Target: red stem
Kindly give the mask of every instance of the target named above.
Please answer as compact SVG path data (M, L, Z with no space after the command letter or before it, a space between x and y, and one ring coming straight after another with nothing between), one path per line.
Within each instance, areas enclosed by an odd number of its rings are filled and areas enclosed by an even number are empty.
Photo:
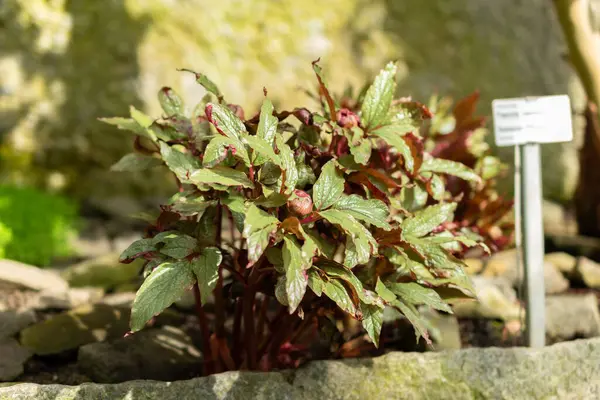
M266 317L266 314L268 310L269 303L269 299L266 295L262 300L261 306L260 308L259 315L256 328L257 329L256 333L257 343L261 340L263 335Z
M314 222L320 219L320 216L316 213L312 213L312 214L305 218L300 221L301 224L305 224L309 223Z
M235 365L239 367L241 363L241 334L242 310L242 300L238 299L235 306L234 320L233 329L233 354Z
M235 246L236 227L233 215L230 209L226 209L228 210L228 217L230 225L231 245L234 246Z
M285 342L291 331L293 331L296 324L293 320L294 315L287 314L284 319L280 325L279 330L274 333L271 343L269 351L269 363L271 367L276 363L279 352L281 347Z
M214 361L212 357L212 353L210 337L210 333L207 318L201 302L201 297L199 287L196 282L193 287L194 296L195 300L196 311L198 316L199 324L202 333L203 341L204 365L204 375L209 375L214 373Z
M277 329L282 327L281 321L285 316L287 312L287 307L281 306L279 311L272 321L269 325L269 333L267 337L262 342L258 352L258 359L261 360L269 346L272 341Z
M215 325L217 338L220 339L225 338L225 309L223 297L223 283L222 268L220 267L218 271L218 280L215 288L213 292L215 300ZM216 238L215 240L217 247L221 248L222 213L222 206L220 203L217 207L216 224Z
M255 291L254 287L250 285L246 289L243 300L244 335L246 342L245 344L247 356L246 362L249 370L257 370L257 358L256 360L257 352L256 345L254 313Z

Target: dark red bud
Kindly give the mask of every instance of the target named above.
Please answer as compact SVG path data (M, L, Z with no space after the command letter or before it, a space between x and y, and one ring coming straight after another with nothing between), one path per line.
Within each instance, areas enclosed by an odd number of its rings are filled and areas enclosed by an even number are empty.
M305 192L301 190L294 190L295 198L287 202L287 206L290 211L294 214L299 216L303 216L308 214L312 212L313 207L313 203L311 197Z
M213 107L212 104L208 104L207 106L206 104L205 110L206 118L211 122L213 122L212 115L212 111Z
M340 127L347 128L352 128L358 126L360 120L358 116L347 108L344 108L337 111L337 123Z
M242 120L246 119L243 117L245 116L243 108L241 106L234 104L228 104L228 107L236 116Z

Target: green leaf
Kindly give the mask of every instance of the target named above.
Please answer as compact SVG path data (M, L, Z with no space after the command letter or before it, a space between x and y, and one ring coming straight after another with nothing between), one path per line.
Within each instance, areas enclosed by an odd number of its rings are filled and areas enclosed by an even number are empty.
M314 207L318 210L322 210L327 208L334 204L341 196L344 190L344 179L342 173L337 169L335 160L329 160L323 167L321 173L318 178L313 187L313 192L312 194Z
M371 302L371 299L366 296L365 291L361 282L353 273L349 268L330 260L322 260L318 265L318 267L325 272L328 277L340 279L346 283L356 294L356 296L362 301Z
M353 268L357 265L363 263L362 260L368 260L370 255L365 247L357 248L354 242L350 236L346 236L345 249L343 264L349 268Z
M289 306L286 285L287 287L287 280L285 275L281 276L279 276L275 286L275 295L277 299L280 303L281 304L285 306Z
M130 114L133 119L141 126L144 128L148 128L152 125L153 121L153 119L135 108L134 106L130 106Z
M168 116L177 115L183 115L185 110L183 101L179 95L171 88L167 87L164 87L159 90L158 95L159 101L161 106L164 111Z
M305 294L308 281L308 277L305 270L310 268L302 254L302 250L294 237L285 236L282 253L286 279L286 290L290 314L296 310Z
M339 210L330 209L319 213L325 219L334 224L339 226L351 239L355 247L353 250L357 253L356 260L358 264L364 264L368 262L371 254L377 254L377 243L370 232L359 222L352 216L346 212Z
M396 299L396 295L387 288L379 278L377 278L376 287L375 289L377 294L386 302L391 303L395 301Z
M259 123L257 130L257 135L263 139L268 143L273 144L277 130L278 120L273 114L274 107L269 99L265 99L261 107Z
M178 231L174 230L170 230L168 231L164 231L159 233L155 235L153 239L156 245L157 244L162 243L167 239L167 240L171 238L175 237L180 234Z
M148 252L156 250L155 242L153 238L144 238L146 239L141 239L134 242L125 250L121 253L119 260L122 261L129 260L134 258L138 255Z
M281 273L285 273L283 265L283 260L282 249L274 247L269 247L265 252L267 259L274 267L277 272Z
M303 189L305 186L314 184L316 180L314 173L311 167L307 165L304 161L304 153L302 152L295 158L296 164L296 168L298 172L298 180L296 184L296 188Z
M361 322L363 327L368 334L371 339L376 347L378 348L379 344L379 338L383 323L383 309L379 308L378 306L361 303L361 309L363 314L363 318Z
M222 203L229 209L233 216L235 224L239 232L243 231L244 224L244 220L246 216L246 206L244 201L244 197L238 195L231 194L223 200L222 198Z
M269 186L273 185L278 184L277 193L281 186L281 179L282 171L281 167L269 162L265 162L260 169L259 174L259 181L263 184Z
M446 270L449 269L462 269L463 265L460 261L446 251L441 245L431 242L426 239L421 239L415 238L408 236L406 239L410 246L419 254L424 258L426 265Z
M133 332L141 330L150 319L155 315L160 313L180 298L184 293L193 283L194 279L189 262L185 261L169 262L164 263L155 268L146 279L138 291L132 307L130 325Z
M190 261L191 267L196 277L200 289L201 297L201 303L205 304L216 286L219 276L218 272L222 259L222 255L219 249L214 247L203 248L200 255Z
M223 96L220 91L216 84L205 75L200 73L195 73L194 71L194 73L196 77L196 82L203 86L208 92L214 94L220 101L223 97Z
M310 269L306 272L308 272L308 285L315 294L320 298L322 294L324 289L325 282L323 281L321 277L315 269Z
M277 228L277 225L271 225L254 232L246 238L248 253L248 267L256 263L267 247L268 246L271 234L273 234Z
M201 197L195 198L188 198L184 197L177 200L171 207L172 211L176 212L184 216L193 216L198 214L202 215L205 210L209 207L216 204L216 202L211 200L207 200Z
M280 163L281 168L285 175L285 182L284 184L287 189L286 189L285 193L290 194L294 190L299 177L294 157L294 154L290 147L286 144L283 138L280 134L276 134L276 145L279 151ZM283 174L278 181L282 182Z
M463 236L454 236L449 232L445 232L435 236L428 237L427 241L431 243L444 244L451 244L449 245L458 244L462 244L468 247L473 247L482 244L478 241L474 239Z
M249 157L246 149L243 143L231 138L223 136L216 136L209 142L204 151L203 162L203 166L211 168L219 164L225 160L229 152L235 157L240 159L247 165L249 165Z
M117 126L120 130L124 130L129 131L137 135L145 137L155 142L157 138L155 134L146 128L140 125L137 121L132 118L113 117L109 118L99 118L99 121L103 122L110 125Z
M350 151L354 158L356 162L363 165L367 165L371 156L372 147L370 142L366 139L359 141L359 144L355 145L351 142L350 145Z
M325 256L326 258L333 259L336 248L337 243L333 243L322 237L317 230L313 229L305 229L304 230L306 234L316 245L318 254Z
M445 312L452 313L452 310L449 305L445 303L436 291L430 288L426 288L415 282L411 282L407 283L388 283L387 285L390 290L406 302L415 305L426 305Z
M129 153L124 156L115 164L111 167L111 171L122 172L132 172L143 171L164 164L160 159L150 156L145 155L138 153Z
M354 316L360 315L358 311L357 306L353 301L346 287L342 283L342 282L336 279L331 279L323 283L323 293L329 298L333 301L344 311Z
M402 128L406 132L414 132L419 129L425 119L430 119L432 116L430 111L423 104L412 101L404 101L391 105L388 117L388 123Z
M177 233L173 233L161 239L164 243L164 247L160 248L160 253L176 259L182 259L188 256L193 253L196 249L198 243L196 239L188 235Z
M403 237L411 236L416 237L421 237L427 234L444 222L452 221L454 217L454 212L456 208L456 203L440 203L416 212L413 216L404 220L401 225Z
M207 116L210 121L220 133L241 143L243 137L248 134L243 122L227 107L227 106L213 103L207 104Z
M366 93L361 106L361 119L362 123L367 129L375 127L384 122L388 114L396 86L395 79L397 71L397 64L389 62L386 66L375 79L373 83L369 88Z
M428 189L434 199L441 202L444 198L445 192L445 186L444 182L440 176L434 174L431 178L427 185Z
M195 232L195 235L201 243L211 245L215 245L216 243L217 224L215 223L217 215L217 205L211 205L206 209L197 225Z
M244 172L226 167L217 166L217 167L210 169L205 168L197 170L189 176L189 180L196 185L201 184L217 184L225 186L242 186L248 188L253 188L253 184Z
M258 260L265 250L269 242L270 235L278 228L279 220L266 212L251 204L247 210L244 222L243 237L247 239L247 244L249 264L251 265Z
M401 207L410 212L413 212L417 210L421 209L427 204L428 194L421 182L417 182L413 187L404 187L402 190L402 196Z
M279 220L270 214L254 205L255 204L250 204L246 212L246 216L244 222L243 236L247 237L254 232L269 226L279 224Z
M429 158L424 160L420 170L422 172L432 172L456 176L468 181L480 182L481 178L477 175L475 171L461 163L449 160L434 158Z
M257 206L261 206L267 208L281 207L286 204L290 196L283 194L278 193L274 193L266 197L261 197L254 202Z
M186 138L187 136L185 124L185 120L174 122L167 120L168 122L162 122L155 121L147 130L150 131L160 140L167 142L172 140L176 140ZM176 118L175 116L170 118ZM187 122L189 125L189 120Z
M412 305L407 303L402 300L398 300L394 302L393 306L397 308L408 320L413 326L415 330L416 337L417 343L419 339L422 336L428 344L432 344L427 330L427 324L419 314L416 308Z
M396 125L388 125L371 132L371 134L381 138L389 145L396 149L402 156L404 160L405 165L408 171L414 172L415 164L413 155L410 147L402 137L401 133L400 135L401 130L396 130Z
M333 206L333 208L347 213L357 219L364 222L369 223L386 230L390 230L391 226L386 221L389 216L389 211L387 206L382 201L374 199L370 200L366 200L357 195L351 195L347 196L342 196Z
M243 140L254 150L253 159L253 165L259 165L263 163L268 160L272 161L275 165L280 165L281 163L280 157L276 154L271 144L270 144L261 137L248 135Z
M173 149L172 147L161 141L160 144L160 152L169 169L182 181L187 182L192 173L201 167L199 160L190 154Z

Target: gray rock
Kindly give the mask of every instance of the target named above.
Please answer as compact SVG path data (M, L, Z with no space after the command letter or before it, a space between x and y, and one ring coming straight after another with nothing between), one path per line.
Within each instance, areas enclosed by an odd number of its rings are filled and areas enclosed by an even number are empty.
M548 296L546 299L546 334L552 341L556 341L577 338L587 338L600 335L600 313L598 307L598 300L595 295L591 294L585 295L568 295Z
M31 290L21 290L13 288L0 288L0 310L22 310L33 309L37 306L39 298L39 292Z
M19 345L17 341L11 338L6 338L4 339L0 339L0 381L11 381L23 373L23 364L32 356L31 352ZM4 399L4 397L0 397L0 399Z
M552 264L561 272L567 277L571 277L575 272L576 267L577 263L577 259L573 256L567 253L563 252L555 252L544 255L544 260L549 263Z
M41 355L56 354L67 350L74 349L86 344L123 336L129 329L129 321L130 313L128 309L99 304L95 305L86 305L54 316L44 321L28 327L21 332L21 344L36 354Z
M69 309L78 307L82 305L94 303L102 298L104 291L102 288L71 288L73 289L49 290L38 291L11 289L13 290L0 289L0 310L31 310L58 309Z
M433 345L428 345L428 349L433 351L452 350L456 350L461 348L461 339L459 326L457 318L454 315L444 314L432 309L426 309L421 311L421 315L427 323L429 331L433 341Z
M422 353L391 353L375 358L312 362L296 371L264 373L254 372L230 372L183 381L169 382L145 381L140 380L118 384L85 384L77 386L21 384L0 388L0 399L22 400L34 398L40 400L111 399L152 399L171 400L194 399L225 399L232 400L252 398L258 400L301 399L313 400L336 399L533 399L594 399L600 397L600 338L563 343L541 349L517 348L494 348Z
M544 278L545 292L548 294L554 294L561 293L565 291L569 288L569 282L560 271L554 264L548 262L544 262Z
M587 287L596 289L600 289L600 265L597 263L585 257L579 257L577 264L577 274L580 279L584 282Z
M481 275L487 277L501 277L508 280L513 287L518 287L522 284L524 279L523 264L518 262L516 249L511 249L494 254L489 258ZM546 293L551 294L563 292L569 288L569 281L564 277L553 263L544 261L544 281Z
M519 319L522 313L514 289L501 278L490 279L485 277L477 276L472 278L473 283L476 291L477 301L469 300L458 302L452 306L456 317L475 318L482 318L501 319L507 321Z
M36 319L34 312L31 310L24 310L20 311L14 310L7 310L5 311L0 311L0 340L10 337L16 334L26 327L34 323Z
M543 212L543 226L545 234L560 235L573 235L577 233L577 224L572 217L568 216L563 206L559 204L547 200L543 200L542 210Z
M44 291L39 293L38 304L34 307L37 309L47 309L51 308L62 309L70 309L85 305L94 303L102 299L104 292L103 288L85 287L80 288L73 288L66 291L62 291L58 292L54 291Z
M78 264L66 268L62 273L62 277L68 281L71 286L76 287L101 287L107 290L111 289L119 285L129 283L135 280L138 276L143 264L143 260L137 260L129 264L123 264L119 262L119 252L114 252L89 260L84 261Z
M131 308L136 296L136 292L123 292L117 293L110 294L101 299L101 303L109 305L118 307Z
M600 255L600 238L570 235L546 235L547 239L552 246L552 247L560 249L571 254L575 254L591 258L595 258Z
M162 328L142 331L124 338L114 340L110 342L89 344L79 348L78 359L78 365L84 374L92 378L94 382L109 383L115 383L138 379L150 379L164 381L187 379L198 375L201 368L201 352L193 346L190 338L182 331L174 327L166 326Z
M517 253L516 249L511 249L496 253L487 259L485 263L484 268L481 274L483 276L492 278L500 276L508 280L513 285L517 282L520 274L518 261L517 258Z
M46 270L11 260L2 259L0 262L0 287L7 288L26 289L38 291L45 290L53 290L58 291L68 289L68 283L54 272L50 270Z

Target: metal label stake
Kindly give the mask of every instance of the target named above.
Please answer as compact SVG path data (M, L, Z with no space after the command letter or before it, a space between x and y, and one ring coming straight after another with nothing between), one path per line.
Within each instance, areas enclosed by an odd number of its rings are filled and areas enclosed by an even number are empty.
M543 233L541 159L541 143L571 142L573 136L570 103L568 95L504 99L497 99L492 102L496 146L515 146L515 222L517 253L518 261L524 260L527 345L531 347L543 347L545 343L545 296L544 273L544 238Z

